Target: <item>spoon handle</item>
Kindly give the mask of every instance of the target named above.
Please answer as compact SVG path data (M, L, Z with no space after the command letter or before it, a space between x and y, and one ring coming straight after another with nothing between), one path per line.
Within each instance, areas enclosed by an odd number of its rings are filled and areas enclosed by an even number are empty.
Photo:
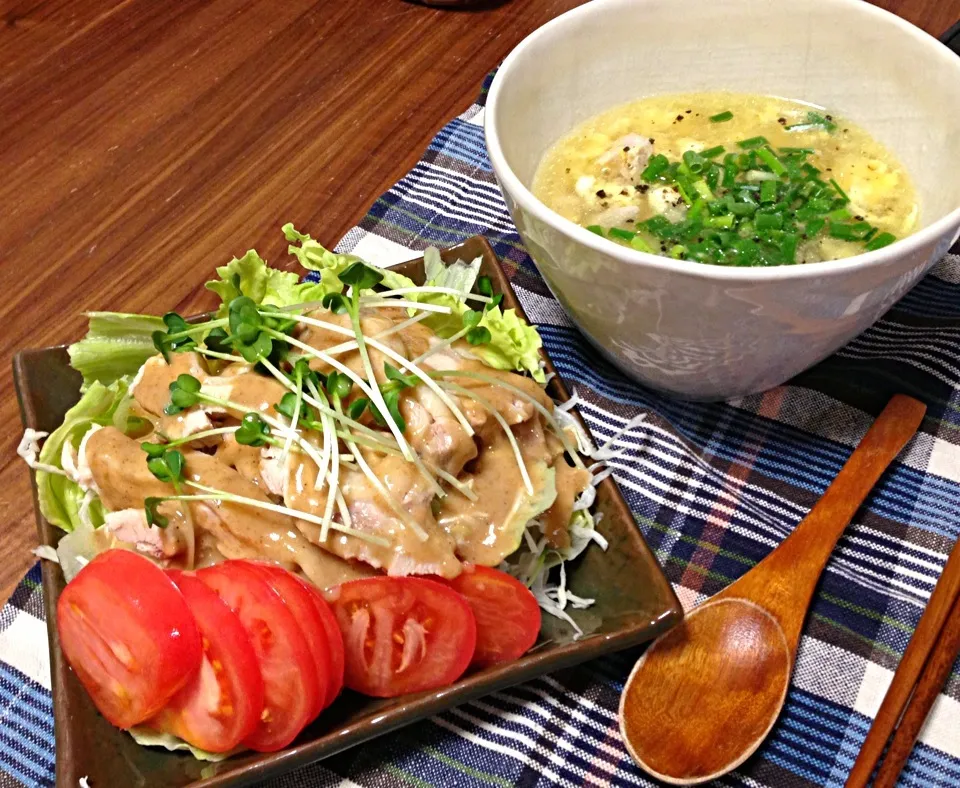
M780 622L790 647L794 648L798 642L806 612L819 577L838 539L884 471L915 433L924 417L926 406L913 398L897 394L890 401L871 427L825 493L787 539L753 569L715 598L749 598L762 605Z

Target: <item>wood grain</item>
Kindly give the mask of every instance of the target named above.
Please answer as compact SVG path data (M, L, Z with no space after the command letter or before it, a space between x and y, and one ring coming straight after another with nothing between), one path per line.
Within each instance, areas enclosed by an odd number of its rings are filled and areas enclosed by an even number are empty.
M82 332L82 310L196 310L211 305L201 286L212 267L255 245L270 260L278 260L284 246L278 227L287 220L309 228L325 243L333 243L364 214L370 203L413 165L436 130L471 103L486 72L529 32L581 0L517 0L472 11L439 10L396 0L285 0L0 0L0 279L2 331L0 335L0 420L9 426L0 440L0 592L5 598L32 560L35 535L27 472L14 453L20 430L9 369L13 351L72 340ZM881 4L937 35L960 15L960 0L885 0Z
M785 700L800 635L814 589L837 540L890 463L916 433L927 407L915 399L898 394L889 402L821 498L786 540L751 570L706 603L692 610L681 624L654 642L637 663L625 686L620 704L620 723L627 749L641 767L668 783L681 785L698 784L733 770L755 752L775 722Z

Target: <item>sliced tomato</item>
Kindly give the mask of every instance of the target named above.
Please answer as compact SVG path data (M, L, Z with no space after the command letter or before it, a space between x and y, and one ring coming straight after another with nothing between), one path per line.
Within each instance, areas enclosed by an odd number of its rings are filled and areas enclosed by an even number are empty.
M260 573L274 590L283 600L294 616L303 634L313 659L318 686L317 704L309 719L314 719L326 705L328 688L331 683L331 669L330 648L322 618L318 610L314 595L306 585L292 574L279 566L251 561L248 565Z
M330 705L337 697L344 687L345 656L343 638L336 618L331 608L323 597L319 589L301 580L310 591L323 625L328 643L331 666L331 671L325 707Z
M541 612L537 600L525 585L507 573L487 567L477 566L463 572L448 583L467 600L475 616L477 627L477 644L471 665L480 668L517 659L529 650L537 640L541 624Z
M443 583L420 578L379 576L347 582L327 593L342 633L346 654L345 685L359 692L376 697L390 697L447 686L457 679L469 665L476 642L476 626L473 615L465 599Z
M196 576L214 590L238 617L254 648L264 685L264 707L259 724L252 734L244 739L243 744L252 749L264 752L276 751L288 745L309 722L318 703L319 687L312 655L300 627L290 609L256 569L243 561L228 561L199 571Z
M118 727L128 728L153 717L200 669L202 654L200 634L190 609L175 585L160 568L142 556L127 550L109 550L99 555L83 568L61 594L57 608L57 621L60 645L67 660L105 718Z
M168 571L168 575L179 588L196 620L201 636L204 660L193 679L171 699L158 715L147 723L152 728L175 735L196 747L211 752L220 753L232 751L257 728L264 705L264 686L256 653L239 619L213 590L191 573Z

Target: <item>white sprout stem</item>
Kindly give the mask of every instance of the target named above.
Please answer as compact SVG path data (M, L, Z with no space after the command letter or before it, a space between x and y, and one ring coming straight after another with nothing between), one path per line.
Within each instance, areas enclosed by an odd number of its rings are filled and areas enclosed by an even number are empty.
M230 426L210 429L191 434L180 438L169 440L164 446L171 448L188 444L196 440L235 432L239 429L239 425Z
M381 408L382 396L377 385L373 389L358 375L340 362L321 351L295 338L280 333L268 328L268 333L293 345L299 347L309 354L328 364L344 374L349 378L367 395L369 399L380 407L388 426L396 439L405 457L412 460L411 451L398 426L391 417L384 403Z
M320 417L324 432L324 445L323 464L318 470L318 474L315 483L315 489L322 485L323 479L327 477L328 489L320 535L320 543L325 543L327 539L332 520L334 501L342 502L342 495L339 488L339 478L340 466L339 443L335 434L336 428L332 418L328 415L321 412ZM308 387L317 400L327 401L312 380L308 380ZM345 525L350 525L349 513L345 503L340 507L341 517Z
M469 332L471 327L467 326L446 339L433 345L427 350L416 358L412 360L412 364L420 364L427 358L432 355L445 349L451 345L456 341L462 338Z
M387 504L400 519L403 524L409 527L421 541L427 541L428 535L419 524L400 505L389 492L386 487L369 466L351 435L344 440L353 453L358 465Z
M585 469L585 466L575 446L571 444L567 435L556 419L537 399L521 389L498 378L484 373L471 370L443 370L432 372L431 376L436 378L451 377L466 377L480 380L494 386L498 386L508 389L522 399L530 403L545 419L560 440L565 450L571 457L578 469Z
M209 349L204 347L197 347L192 350L202 355L223 360L240 363L247 363L245 359L240 356L236 356L215 351Z
M430 389L433 393L437 395L464 429L468 436L474 436L474 431L466 417L453 401L432 378L430 374L418 367L415 361L410 361L389 347L371 338L366 340L367 344L392 360L405 370L413 374ZM322 328L343 335L351 335L355 333L338 325L317 319L304 316L290 318L310 326Z
M304 401L316 408L323 415L327 415L356 431L360 431L374 438L378 437L387 441L393 441L392 436L374 430L350 418L343 413L333 410L325 401L321 401L322 396L309 396L305 394ZM290 391L294 391L294 384L275 366L265 358L259 362L285 387ZM309 386L312 392L319 394L313 386Z
M322 519L310 513L273 503L225 492L196 482L184 481L187 486L209 493L205 495L185 495L165 497L165 500L205 501L218 500L241 504L288 516L322 526ZM386 547L390 546L389 540L337 523L332 523L331 527L346 534Z
M372 297L365 297L360 299L359 303L361 307L374 308L405 308L447 315L452 314L452 308L440 305L397 299L393 299L389 300Z
M358 293L351 292L351 296L355 299L355 306L350 311L350 317L362 364L369 383L371 401L376 405L391 431L395 436L405 459L412 461L415 454L404 437L400 428L391 415L382 393L371 362L362 330L359 308L356 304L359 300Z
M367 338L367 343L374 347L373 341L385 338L401 331L429 317L429 313L423 312L390 327L372 336ZM355 340L336 345L325 349L325 352L331 355L339 355L346 352L356 350L358 345Z
M296 387L295 396L295 406L293 415L291 419L289 432L284 443L280 459L281 465L285 465L293 439L297 429L303 397L302 378Z
M528 495L534 496L534 489L525 464L520 448L510 427L502 416L488 400L455 383L444 383L445 387L463 396L474 400L491 413L501 426L512 448Z
M454 296L462 300L473 300L485 303L492 303L492 297L465 292L455 288L440 286L413 286L378 292L376 295L380 297L386 297L410 294L413 293L429 293L446 294Z
M164 337L165 340L172 341L191 336L194 334L203 332L211 329L228 325L230 318L222 318L202 323L192 326L185 330Z

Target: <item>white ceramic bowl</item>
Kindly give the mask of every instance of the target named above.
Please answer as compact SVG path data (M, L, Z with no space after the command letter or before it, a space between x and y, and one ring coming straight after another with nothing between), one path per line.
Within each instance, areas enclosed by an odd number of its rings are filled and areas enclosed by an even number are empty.
M486 138L492 164L519 232L549 286L583 332L614 363L641 382L683 398L707 400L726 399L772 388L826 357L868 327L907 292L957 238L960 215L960 59L933 38L904 21L861 0L595 0L547 23L518 45L502 65L487 97ZM921 198L921 227L915 234L884 249L840 261L771 268L728 268L667 259L616 246L550 211L529 189L544 150L578 123L610 107L651 94L710 90L773 94L823 105L858 123L893 150L910 171Z

